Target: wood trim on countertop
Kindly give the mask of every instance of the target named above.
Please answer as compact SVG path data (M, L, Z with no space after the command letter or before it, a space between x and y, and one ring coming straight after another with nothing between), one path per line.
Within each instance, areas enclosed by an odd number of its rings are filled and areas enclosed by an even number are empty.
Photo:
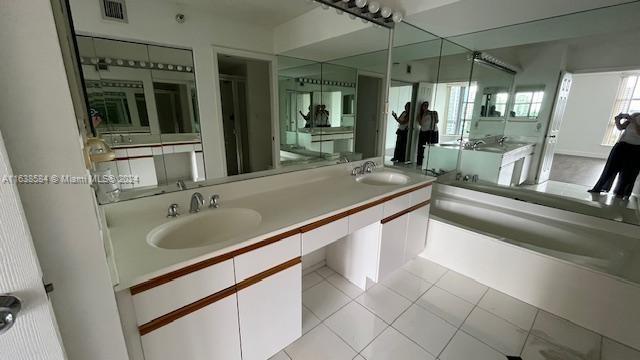
M388 217L381 220L381 224L385 224L386 223L394 220L404 215L421 208L426 206L430 204L431 200L427 200L402 211L392 215Z
M183 276L230 259L241 254L258 249L299 233L304 233L343 218L415 191L432 186L431 182L416 186L406 190L388 196L340 213L288 231L247 246L185 267L151 279L130 288L131 296L164 284ZM397 215L402 216L403 214Z
M238 284L232 286L178 309L157 318L149 322L139 326L138 330L141 337L155 330L194 312L234 294L263 280L282 271L301 263L301 257L297 257L253 276L245 280Z

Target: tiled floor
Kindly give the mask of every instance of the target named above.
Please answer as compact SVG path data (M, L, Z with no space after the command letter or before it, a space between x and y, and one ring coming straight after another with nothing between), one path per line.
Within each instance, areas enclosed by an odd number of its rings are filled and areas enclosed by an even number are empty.
M501 293L425 259L418 258L367 291L363 292L326 266L303 277L303 336L273 358L279 360L385 360L410 360L417 359L436 360L505 360L507 356L520 356L525 360L639 360L640 353L595 333Z

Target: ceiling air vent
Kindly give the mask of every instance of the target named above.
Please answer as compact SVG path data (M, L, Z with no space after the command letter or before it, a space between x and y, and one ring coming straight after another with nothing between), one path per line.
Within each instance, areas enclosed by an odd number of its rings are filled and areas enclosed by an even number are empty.
M126 8L125 0L100 0L102 18L108 20L112 20L122 22L128 22Z

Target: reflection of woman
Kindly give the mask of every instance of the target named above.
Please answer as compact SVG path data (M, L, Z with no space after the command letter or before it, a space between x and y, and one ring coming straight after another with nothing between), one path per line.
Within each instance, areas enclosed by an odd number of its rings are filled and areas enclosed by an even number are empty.
M439 141L439 135L437 125L439 121L438 112L429 110L429 102L426 101L421 104L420 112L417 118L417 121L420 126L420 130L417 151L417 164L422 166L424 155L424 148L426 144L437 144Z
M309 105L307 114L306 115L300 111L299 112L305 121L305 128L310 128L311 126L311 105Z
M394 110L391 114L398 123L398 128L396 132L396 143L394 151L394 155L391 161L396 162L405 162L405 153L407 141L408 133L409 114L410 110L411 102L406 102L404 110L399 117Z
M615 117L615 123L617 128L623 132L619 140L613 147L610 153L600 178L594 187L588 192L597 193L609 191L617 175L619 175L618 183L614 192L617 197L622 198L630 196L632 192L635 181L640 171L640 113L634 113L633 115L625 114L620 114Z
M316 126L319 127L329 127L331 126L329 120L329 112L330 111L326 110L326 105L322 104L318 105L316 115Z
M90 116L94 129L98 127L102 122L103 121L102 116L99 111L95 110L94 108L90 108Z

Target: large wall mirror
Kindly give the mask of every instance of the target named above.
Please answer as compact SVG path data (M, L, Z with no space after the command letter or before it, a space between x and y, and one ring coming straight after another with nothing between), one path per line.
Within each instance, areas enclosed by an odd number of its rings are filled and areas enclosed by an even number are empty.
M235 34L229 44L210 45L207 33L191 33L191 28L207 25L200 19L186 15L183 22L145 23L130 19L130 23L91 21L95 16L85 4L72 2L77 31L76 41L83 73L88 115L87 135L104 141L115 152L115 158L95 163L94 174L119 178L116 184L98 184L97 195L101 204L219 183L378 157L382 154L384 130L384 109L390 28L322 9L319 5L290 0L273 5L282 8L282 17L266 20L253 30L263 43ZM321 27L332 24L325 34L307 32L312 22ZM248 15L239 9L227 15L239 21ZM172 27L173 35L168 35L163 26ZM292 33L305 33L300 38L290 37Z

